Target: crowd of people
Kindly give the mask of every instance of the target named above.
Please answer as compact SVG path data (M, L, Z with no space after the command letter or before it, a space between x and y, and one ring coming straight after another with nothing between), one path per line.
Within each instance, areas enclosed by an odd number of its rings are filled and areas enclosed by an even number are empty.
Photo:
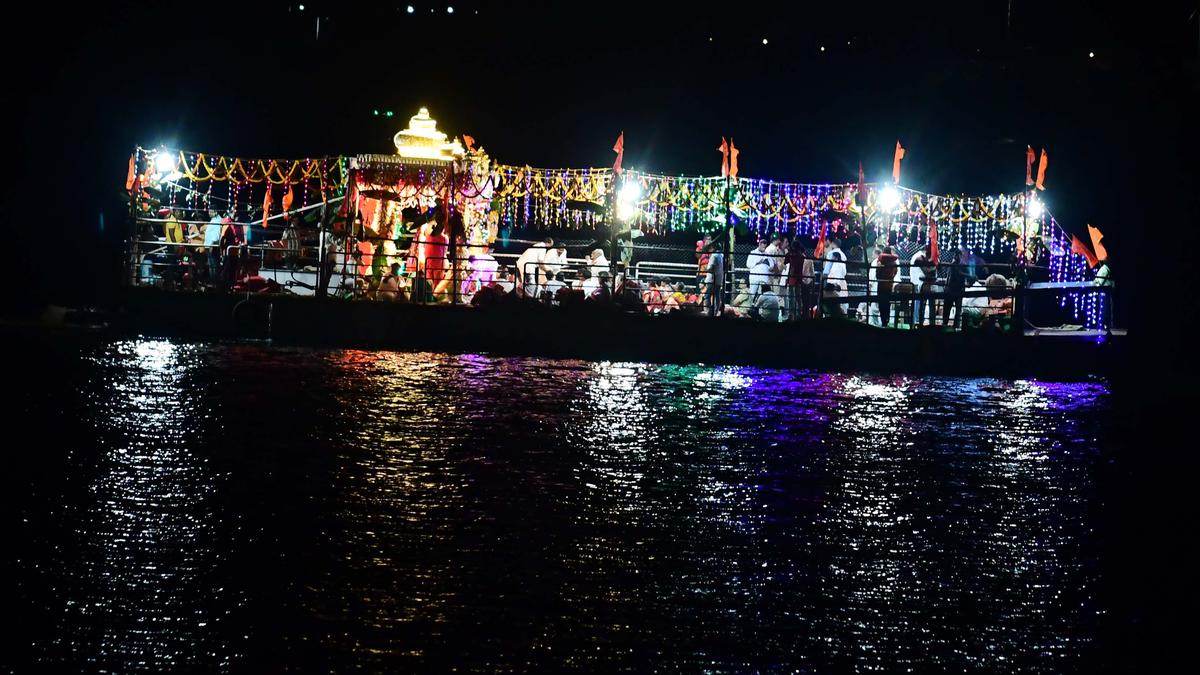
M331 289L334 294L392 302L487 304L515 300L558 306L574 303L602 302L649 314L696 313L778 322L827 317L855 320L881 327L936 325L961 328L1003 323L1013 313L1012 289L1026 267L991 263L965 246L945 251L936 262L928 244L906 256L884 237L876 241L865 256L857 235L845 242L834 236L820 241L777 235L760 237L743 259L729 260L722 241L708 236L695 243L695 274L640 275L629 264L630 245L622 249L614 266L606 255L607 242L586 247L581 258L569 258L566 244L548 237L529 246L508 265L501 263L488 245L470 244L458 237L453 257L442 224L431 218L417 228L407 249L399 250L393 241L328 236L324 255L305 256L304 222L296 215L273 237L263 237L257 248L275 252L262 257L245 253L252 236L250 229L219 213L209 213L207 222L188 221L184 229L175 210L160 212L162 239L169 253L165 265L162 256L144 255L141 260L142 277L158 276L173 287L192 288L202 284L236 292L278 292L277 282L260 276L260 259L294 269L306 263L321 264L318 285L327 287L336 267L349 272L341 277L353 286ZM1111 272L1105 260L1095 270L1095 284L1112 285Z

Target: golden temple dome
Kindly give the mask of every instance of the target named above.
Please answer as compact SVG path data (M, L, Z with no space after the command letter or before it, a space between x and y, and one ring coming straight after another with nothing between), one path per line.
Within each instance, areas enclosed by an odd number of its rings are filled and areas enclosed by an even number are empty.
M451 161L464 155L464 149L456 138L447 142L447 135L436 128L436 120L431 118L427 108L421 107L416 115L411 117L407 128L398 132L393 138L399 155L406 158L441 160Z

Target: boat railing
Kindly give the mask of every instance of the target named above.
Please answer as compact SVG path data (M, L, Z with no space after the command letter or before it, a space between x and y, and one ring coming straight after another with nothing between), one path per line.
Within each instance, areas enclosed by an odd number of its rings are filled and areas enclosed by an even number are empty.
M915 310L922 307L923 321L960 325L966 316L1024 321L1023 310L1031 298L1050 296L1059 302L1068 295L1102 297L1103 326L1112 326L1112 287L1085 282L1014 281L1017 276L1048 279L1050 271L1044 266L1007 262L968 263L896 264L890 290L875 277L878 268L863 260L841 259L827 271L828 258L808 251L787 253L735 250L736 265L727 267L721 289L708 288L715 278L711 270L700 270L700 253L690 246L631 246L632 257L597 263L586 257L568 257L553 263L554 279L547 276L541 262L532 262L519 269L521 254L491 251L487 245L462 245L453 257L444 240L402 239L402 246L385 237L334 237L313 228L292 228L291 237L225 247L217 256L202 240L169 241L164 236L131 240L128 283L180 290L244 289L247 276L264 279L275 289L292 293L356 299L405 300L422 304L468 304L479 290L493 283L545 303L554 305L560 288L597 290L597 282L584 285L580 270L607 270L605 282L626 309L657 314L675 311L794 319L839 316L880 325L885 303L888 317L908 326L916 325ZM950 282L951 270L957 266L959 275L976 272L959 286ZM392 263L399 263L400 274L389 282ZM175 221L182 225L212 225L210 221ZM746 266L752 253L761 261L753 270ZM413 255L418 250L444 253L440 255ZM799 263L804 266L798 275L788 267ZM231 270L225 262L237 258L239 264ZM692 256L697 262L679 262Z

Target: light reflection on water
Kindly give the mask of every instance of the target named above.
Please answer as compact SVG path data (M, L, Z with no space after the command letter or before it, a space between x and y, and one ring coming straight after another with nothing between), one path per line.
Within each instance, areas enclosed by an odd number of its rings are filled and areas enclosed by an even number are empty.
M22 562L31 600L47 607L50 631L34 640L33 663L126 671L201 668L556 670L564 668L607 669L917 671L933 669L1050 672L1084 669L1096 658L1095 548L1088 511L1108 395L1104 384L859 376L759 369L344 351L317 351L139 340L88 345L60 381L46 381L31 399L78 398L81 431L63 452L63 471L35 490L51 496L29 520L49 524L49 536L31 539ZM33 422L53 425L65 412L29 404Z

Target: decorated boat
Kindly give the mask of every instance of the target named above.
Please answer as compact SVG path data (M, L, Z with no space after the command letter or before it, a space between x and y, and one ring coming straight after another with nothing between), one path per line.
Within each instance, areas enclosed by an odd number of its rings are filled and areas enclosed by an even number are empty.
M1032 148L1027 159L1027 190L989 195L935 195L902 185L899 172L903 151L898 142L891 183L850 182L800 183L737 176L737 147L722 140L720 176L677 176L622 167L624 135L618 138L612 167L545 169L496 162L471 136L449 137L423 107L393 139L395 153L285 159L245 158L166 148L136 148L128 160L129 227L123 316L136 331L252 337L284 342L440 349L615 358L747 362L764 359L772 363L896 370L1091 372L1103 361L1079 355L1119 350L1124 332L1113 327L1112 290L1098 230L1088 245L1062 228L1039 197L1045 174L1045 152L1034 180ZM741 264L760 238L792 243L790 253L768 252L781 301L774 312L739 309L739 289L757 278ZM872 249L886 247L900 255L901 279L922 250L928 279L922 294L896 283L893 322L884 327L873 309L881 302ZM578 303L545 291L573 273L602 277L605 291ZM808 258L817 295L808 303L786 287L800 276L788 270ZM835 238L847 245L840 260L848 270L839 281L822 274ZM669 308L647 302L652 290L668 288L677 302ZM714 251L724 251L722 275L704 267ZM522 253L541 247L535 269L521 269ZM922 302L935 309L928 325L911 311ZM954 267L969 283L960 289L946 283ZM563 253L551 266L543 252L554 246ZM984 314L981 326L969 327L971 314Z

